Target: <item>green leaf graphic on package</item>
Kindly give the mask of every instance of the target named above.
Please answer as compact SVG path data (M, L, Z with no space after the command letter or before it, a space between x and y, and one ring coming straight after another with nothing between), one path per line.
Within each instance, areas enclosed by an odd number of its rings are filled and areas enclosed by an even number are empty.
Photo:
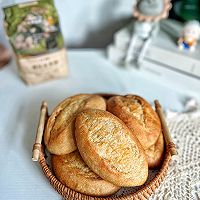
M48 52L53 50L63 48L64 44L62 36L59 25L59 20L56 9L52 0L42 0L38 1L35 1L27 3L15 5L10 7L4 8L5 18L5 27L7 34L16 54L25 56L28 55L35 55Z

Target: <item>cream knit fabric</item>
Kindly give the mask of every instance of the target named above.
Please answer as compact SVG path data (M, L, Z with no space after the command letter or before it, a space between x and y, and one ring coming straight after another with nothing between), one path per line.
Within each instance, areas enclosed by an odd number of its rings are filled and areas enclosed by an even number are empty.
M178 152L178 156L174 156L170 165L168 173L164 181L161 185L156 191L155 195L153 195L149 200L200 200L200 112L195 114L182 114L175 117L167 120L173 141L176 144ZM119 191L118 195L123 194L128 194L131 192L135 191L136 188L124 188ZM155 171L150 173L150 179L155 176Z

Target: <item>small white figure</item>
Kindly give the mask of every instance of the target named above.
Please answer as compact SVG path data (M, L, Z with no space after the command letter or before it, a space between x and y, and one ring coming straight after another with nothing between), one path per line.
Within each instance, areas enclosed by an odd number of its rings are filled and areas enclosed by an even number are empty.
M159 21L162 19L167 18L170 8L171 10L171 5L170 0L135 0L135 6L134 4L133 14L134 20L130 26L124 28L117 32L114 36L114 45L109 45L108 50L108 58L114 63L123 66L132 66L139 67L143 60L146 52L152 40L156 35L159 29Z
M125 59L125 63L128 65L134 63L137 65L139 65L142 61L146 51L154 35L156 35L156 34L158 30L158 24L151 22L144 22L136 21L134 24L133 34L132 34L129 46L127 52L126 58Z
M184 27L182 36L180 37L178 41L178 45L179 49L183 50L184 49L191 51L194 51L196 47L198 41L200 37L200 25L198 21L195 20L187 22L185 26Z

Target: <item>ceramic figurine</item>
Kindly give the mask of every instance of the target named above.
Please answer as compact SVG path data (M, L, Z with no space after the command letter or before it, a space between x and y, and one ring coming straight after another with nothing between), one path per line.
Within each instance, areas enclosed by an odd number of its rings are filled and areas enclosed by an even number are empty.
M137 20L142 21L154 21L152 22L158 21L164 18L167 18L170 8L171 10L171 5L170 0L137 0L137 2L134 8L133 15Z
M132 38L128 49L126 58L125 59L125 63L128 65L134 63L139 66L142 61L146 51L151 42L152 38L157 34L160 20L167 17L168 16L168 12L171 7L171 5L168 0L138 0L134 9L134 10L133 14L136 19L136 21L134 24Z
M195 20L187 22L183 29L183 31L182 35L179 39L178 41L178 45L179 49L183 50L183 49L191 51L194 51L196 47L198 41L200 37L200 23L198 21Z
M128 26L115 33L114 38L114 44L108 46L108 58L114 63L121 66L132 66L139 67L142 62L145 54L153 38L157 35L159 28L159 21L162 19L167 17L171 6L170 0L136 0L136 4L134 6L133 13L134 19L132 23Z

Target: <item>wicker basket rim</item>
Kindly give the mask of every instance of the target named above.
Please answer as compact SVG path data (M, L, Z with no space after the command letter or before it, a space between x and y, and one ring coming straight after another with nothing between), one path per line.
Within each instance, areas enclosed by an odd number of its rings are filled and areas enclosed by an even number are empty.
M99 197L89 196L75 191L62 184L53 174L48 165L46 161L45 148L45 146L43 142L43 134L45 127L46 122L48 118L48 113L47 109L48 107L46 102L43 102L41 109L40 121L39 123L38 130L42 130L41 134L37 133L36 137L36 141L33 147L33 152L39 152L38 157L39 164L40 164L43 171L43 172L51 184L57 192L63 196L63 198L73 200L77 199L78 200L116 200L137 199L148 199L156 190L164 179L167 173L170 162L173 155L176 154L176 148L170 137L169 131L165 122L164 117L161 106L157 100L156 99L155 104L156 110L158 114L161 121L161 122L163 133L165 140L165 154L162 165L159 172L156 175L150 182L146 184L136 192L118 197ZM102 96L106 98L110 97L111 96L115 96L115 94L99 94ZM38 135L40 135L41 141L38 142ZM46 111L47 112L42 112L45 107ZM41 127L42 125L43 129Z

